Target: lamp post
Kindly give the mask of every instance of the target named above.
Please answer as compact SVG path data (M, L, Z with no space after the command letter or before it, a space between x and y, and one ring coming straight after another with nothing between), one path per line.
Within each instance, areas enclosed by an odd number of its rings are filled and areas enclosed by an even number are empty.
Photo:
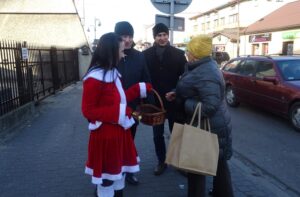
M237 57L239 56L240 52L240 45L239 47L240 43L240 5L239 0L237 0L237 7L238 11L237 18Z
M94 18L94 38L96 41L97 37L97 26L100 27L101 25L101 23L99 19L98 18Z
M94 27L94 40L98 39L97 38L97 27L100 27L101 26L101 22L100 19L96 18L94 18L94 25L90 25ZM88 28L87 31L90 32L90 28Z

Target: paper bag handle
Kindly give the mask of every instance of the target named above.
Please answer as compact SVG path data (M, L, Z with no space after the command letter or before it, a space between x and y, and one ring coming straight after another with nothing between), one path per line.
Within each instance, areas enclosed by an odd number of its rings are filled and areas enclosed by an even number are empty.
M198 111L198 125L197 127L201 128L201 102L198 102L193 114L192 118L190 122L190 125L192 125L194 121L195 117ZM210 132L211 130L210 123L208 118L205 118L204 125L204 129Z

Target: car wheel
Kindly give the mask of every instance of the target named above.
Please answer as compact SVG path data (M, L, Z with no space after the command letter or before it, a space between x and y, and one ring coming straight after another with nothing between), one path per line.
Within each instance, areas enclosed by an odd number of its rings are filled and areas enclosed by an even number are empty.
M236 98L235 94L231 86L227 86L226 91L226 98L225 96L227 104L232 107L236 107L240 104L239 103Z
M300 132L300 102L295 102L297 103L294 103L291 107L289 111L289 119L292 124L292 125L296 130Z

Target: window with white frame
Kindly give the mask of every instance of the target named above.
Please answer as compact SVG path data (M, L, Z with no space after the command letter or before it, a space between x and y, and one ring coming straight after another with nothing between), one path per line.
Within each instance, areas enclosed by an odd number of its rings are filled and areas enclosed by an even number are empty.
M202 23L201 26L201 30L204 31L205 31L205 23Z
M198 30L198 25L194 25L193 28L194 32L197 32Z
M234 15L230 15L229 18L229 24L231 24L236 23L238 18L238 14L232 14Z
M214 21L214 28L217 28L219 25L219 21L220 20L216 19Z
M224 26L225 24L225 17L221 17L223 18L220 18L219 22L219 26Z
M210 22L207 22L206 25L206 29L209 30L210 28Z

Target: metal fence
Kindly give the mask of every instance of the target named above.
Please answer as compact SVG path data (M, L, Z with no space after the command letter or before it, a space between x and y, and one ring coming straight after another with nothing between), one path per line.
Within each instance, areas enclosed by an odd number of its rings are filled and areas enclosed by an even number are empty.
M11 41L0 41L0 116L1 116L31 101L38 101L53 93L58 90L63 88L69 84L79 80L79 73L77 49L58 49L54 47L50 48L41 48L33 46L28 46L25 41L23 43Z

